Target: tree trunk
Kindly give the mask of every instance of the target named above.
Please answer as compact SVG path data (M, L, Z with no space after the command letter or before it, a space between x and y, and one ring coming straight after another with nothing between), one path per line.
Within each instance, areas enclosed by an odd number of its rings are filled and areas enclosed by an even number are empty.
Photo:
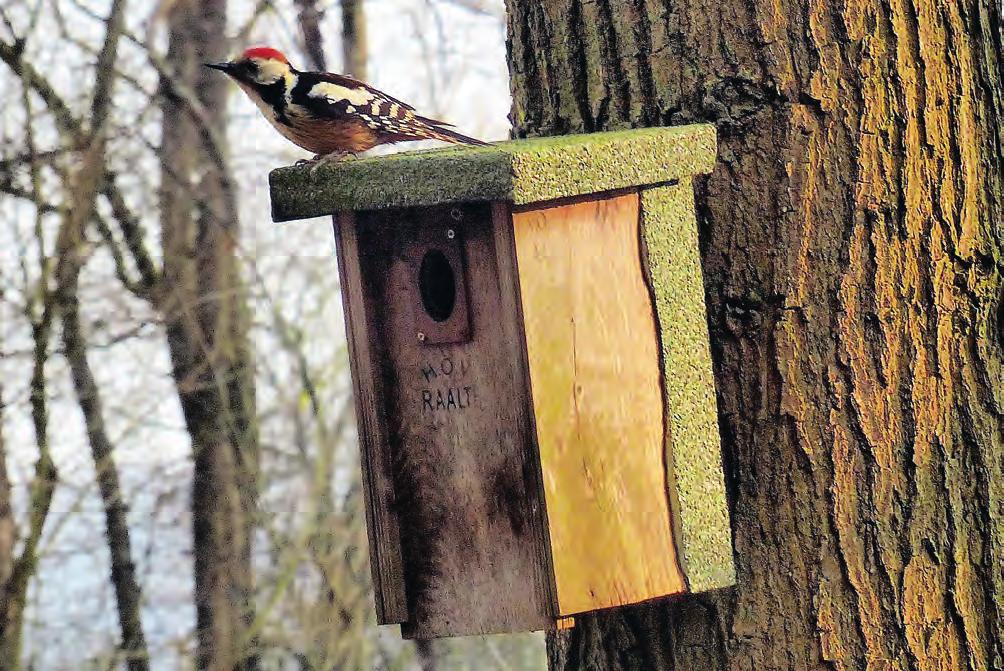
M1004 273L1004 167L1000 153L1003 111L1001 11L991 0L607 0L509 1L509 49L516 135L558 134L621 127L710 122L718 126L720 146L717 170L697 185L700 238L738 575L737 587L710 595L580 617L576 628L549 641L551 669L758 669L991 670L1004 668Z
M325 11L319 6L319 0L295 0L298 14L298 22L304 51L308 57L310 68L321 71L327 70L321 25Z
M367 61L368 49L365 14L362 0L341 0L343 72L363 80L367 79Z
M168 63L175 76L162 78L163 113L161 206L164 270L158 301L165 317L174 378L193 448L193 544L198 646L196 668L217 671L257 669L257 647L252 627L254 621L251 540L256 503L257 437L252 360L248 343L246 303L235 246L238 233L237 209L227 163L224 127L229 81L201 65L225 58L226 0L181 0L170 9Z

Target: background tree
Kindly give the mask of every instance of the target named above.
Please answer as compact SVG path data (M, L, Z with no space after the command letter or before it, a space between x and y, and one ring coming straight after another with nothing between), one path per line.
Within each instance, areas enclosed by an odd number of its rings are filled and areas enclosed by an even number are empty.
M57 236L53 276L55 307L60 316L65 354L78 404L82 413L105 517L105 535L110 556L110 580L115 594L121 637L120 645L127 668L131 671L148 671L149 655L140 616L141 591L136 578L127 515L111 440L106 429L102 400L87 353L86 333L82 325L79 292L80 274L90 255L85 232L95 214L98 195L105 179L108 119L118 73L115 64L124 25L126 0L114 0L105 23L105 34L96 64L96 77L87 132L79 133L80 159L68 175L69 207L64 212Z
M367 24L362 0L341 0L341 35L342 57L342 72L363 80L368 78L367 64L368 60Z
M78 292L80 273L91 254L85 235L86 227L96 215L96 200L106 181L104 166L111 101L117 73L113 66L122 33L126 2L114 0L105 21L105 31L97 59L97 75L90 103L89 123L86 128L75 119L47 80L23 58L23 42L0 43L0 58L25 79L22 100L26 117L25 132L31 166L31 188L25 192L37 205L38 278L34 296L25 304L24 313L31 323L34 342L31 393L32 416L38 454L30 496L28 532L16 563L7 556L0 603L3 613L0 630L0 668L20 669L21 638L28 585L37 570L39 544L58 478L49 451L47 383L45 370L55 314L59 314L65 355L93 457L104 514L104 533L110 555L110 580L114 590L120 628L122 657L130 671L148 670L148 654L139 615L140 589L136 581L128 525L111 444L106 431L102 403L87 356L87 340L81 325ZM54 210L42 197L31 115L30 89L39 96L55 116L60 135L79 149L80 160L65 174L67 206L61 210L53 257L47 257L42 234L42 212ZM9 481L5 472L2 513L11 532L10 540L16 540ZM29 277L26 264L22 265L23 275ZM6 462L8 452L1 450L0 454Z
M9 411L5 385L0 381L0 670L9 671L19 668L26 602L29 585L37 569L41 537L49 513L58 475L50 450L46 366L50 357L50 346L55 298L47 283L42 281L36 291L29 294L18 311L25 320L32 335L31 358L28 404L36 454L33 471L26 488L28 492L27 521L19 525L14 505L15 487L8 467L12 450L4 430ZM25 258L20 266L27 274L29 265L37 265L38 276L45 278L50 272L44 249L40 244L40 253L30 262ZM0 302L5 308L11 304L4 286L9 279L0 272ZM38 178L37 167L31 167L32 192L37 194ZM0 338L0 358L4 358L8 337ZM4 309L0 314L11 322L14 310ZM34 223L35 230L40 230L42 218L38 210ZM33 142L30 130L25 134L29 145ZM21 99L29 107L27 95Z
M257 507L258 444L253 361L249 345L246 289L238 260L239 216L225 133L227 82L202 65L229 58L227 42L219 38L227 32L227 0L174 0L166 13L169 44L165 64L169 72L161 77L162 133L160 153L161 237L164 249L164 269L155 300L164 316L173 375L193 448L192 520L195 592L198 643L197 668L223 671L257 668L257 647L251 627L254 620L251 544Z
M764 669L981 670L1004 667L1004 239L1004 164L1000 153L1004 103L1001 9L995 1L782 0L538 2L508 0L514 131L520 136L700 122L718 125L720 149L716 171L697 185L700 236L739 584L722 594L583 617L575 629L550 641L551 669Z

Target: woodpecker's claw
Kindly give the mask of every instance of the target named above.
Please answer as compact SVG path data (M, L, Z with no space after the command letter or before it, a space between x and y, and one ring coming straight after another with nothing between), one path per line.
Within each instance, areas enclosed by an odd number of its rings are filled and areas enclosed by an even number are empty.
M315 176L318 169L325 165L342 160L346 160L355 156L351 152L338 151L325 155L317 155L310 161L306 161L313 164L310 170L311 177Z

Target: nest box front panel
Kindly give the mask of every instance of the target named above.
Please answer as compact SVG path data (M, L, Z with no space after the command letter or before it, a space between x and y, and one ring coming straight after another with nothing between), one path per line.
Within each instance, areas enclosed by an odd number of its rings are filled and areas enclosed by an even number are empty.
M638 192L605 194L555 206L539 206L514 212L513 219L529 365L559 612L563 616L687 591L673 536L665 408L657 322L640 244Z
M382 386L371 411L385 416L386 488L370 480L368 503L398 527L399 549L390 535L375 539L374 551L392 558L400 551L400 577L379 578L381 591L393 590L397 579L402 584L407 609L401 625L404 635L417 638L541 629L554 623L539 477L531 430L531 415L514 280L510 228L492 226L492 206L480 204L359 213L340 222L355 227L363 305L362 316L353 308L351 319L365 318Z

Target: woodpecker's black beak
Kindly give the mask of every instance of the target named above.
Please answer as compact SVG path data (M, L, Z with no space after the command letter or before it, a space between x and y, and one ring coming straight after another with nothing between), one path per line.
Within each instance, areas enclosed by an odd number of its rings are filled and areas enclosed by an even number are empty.
M230 62L224 62L220 63L204 63L203 65L209 68L221 71L227 74L231 74L234 68L234 64Z

